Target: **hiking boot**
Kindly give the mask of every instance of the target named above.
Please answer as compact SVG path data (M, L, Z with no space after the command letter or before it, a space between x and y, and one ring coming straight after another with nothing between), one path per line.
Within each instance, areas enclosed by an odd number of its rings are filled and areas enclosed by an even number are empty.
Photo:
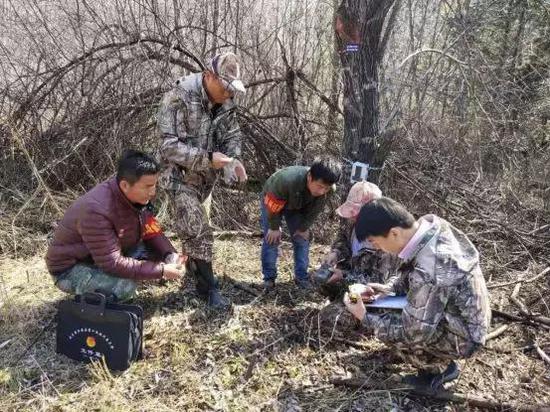
M295 278L295 284L296 284L298 288L308 291L313 290L313 286L309 279L301 279Z
M457 379L460 374L460 370L457 363L455 361L451 361L447 367L442 373L437 375L433 380L432 378L431 384L432 388L437 391L440 388L446 383Z
M451 361L443 373L434 373L423 371L418 372L416 375L407 375L403 377L402 382L407 385L412 387L414 391L422 393L434 394L443 389L443 384L455 380L460 374L459 367L455 361Z
M275 280L273 279L267 279L269 280L264 280L263 285L263 289L265 293L267 293L275 289Z

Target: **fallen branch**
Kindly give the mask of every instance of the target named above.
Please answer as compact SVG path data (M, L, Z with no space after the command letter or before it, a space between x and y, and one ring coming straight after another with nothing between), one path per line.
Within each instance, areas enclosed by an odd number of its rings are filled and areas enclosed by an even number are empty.
M488 341L495 338L499 336L506 331L509 327L509 325L501 325L500 327L496 329L489 333L486 337L486 341Z
M427 393L416 393L410 390L410 394L414 396L419 396L428 397L435 400L469 405L475 407L499 410L503 409L508 410L531 412L544 410L550 405L524 405L512 404L507 402L495 401L473 395L457 393L453 393L444 391L433 394ZM361 379L353 379L331 378L329 382L336 386L344 386L356 389L364 389L366 382Z
M524 282L520 279L518 283L515 286L510 298L514 304L516 304L520 310L524 315L530 316L531 314L530 312L525 305L518 297L519 292L523 283Z
M539 345L535 342L534 345L534 347L539 355L544 361L550 365L550 357L541 349Z
M262 293L254 289L235 280L230 277L225 276L224 279L225 280L229 281L235 288L242 290L254 296L258 297L262 295Z
M263 236L261 232L256 232L241 230L229 230L227 231L215 231L213 234L216 239L222 240L234 237L242 236L245 237L260 238Z
M364 344L360 342L353 341L351 340L338 337L337 338L336 336L331 339L334 341L340 343L346 344L346 345L357 349L364 350L370 349L369 345Z
M523 317L495 309L492 309L492 313L493 317L497 316L506 319L518 322L523 322L527 321Z
M519 291L522 285L521 281L515 287L513 292L510 297L512 301L519 309L522 314L526 317L539 323L550 326L550 318L543 316L537 315L533 315L529 309L528 309L523 301L518 298Z
M513 281L508 282L492 285L487 285L488 289L492 289L507 286L514 285L520 283L530 283L535 281L541 278L550 272L550 267L546 267L542 272L535 276L529 279L523 280L524 279L520 279Z
M542 326L546 328L550 328L550 318L545 317L541 316L536 316L528 315L520 316L497 310L498 309L492 309L493 316L497 316L506 319L514 321L528 324L532 326Z

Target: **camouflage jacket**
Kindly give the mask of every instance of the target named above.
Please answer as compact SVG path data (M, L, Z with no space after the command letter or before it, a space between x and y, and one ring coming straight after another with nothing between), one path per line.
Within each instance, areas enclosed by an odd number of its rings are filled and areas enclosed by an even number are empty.
M177 80L175 86L164 95L157 113L157 121L161 134L161 141L159 151L160 157L164 167L158 184L163 188L177 191L181 185L190 185L197 189L209 192L217 178L218 172L212 168L209 158L209 152L219 151L231 157L240 157L242 135L237 121L234 102L230 99L222 105L211 105L202 84L203 73L196 73Z
M321 196L315 197L311 195L307 186L307 177L310 168L306 166L289 166L273 173L268 179L264 185L263 194L264 203L268 213L268 224L270 229L277 230L280 228L282 221L282 214L283 210L299 211L302 217L299 229L303 231L308 230L313 224L315 220L327 202L334 192L334 186L325 194Z
M484 344L490 321L490 310L488 292L479 264L479 253L466 235L441 218L433 215L427 215L420 219L418 223L429 222L429 228L424 234L412 252L408 262L410 270L404 271L394 279L391 285L396 295L407 295L407 304L402 312L378 314L367 313L363 322L366 327L372 330L379 339L388 343L401 344L410 349L427 349L433 352L448 355L454 358L470 356L477 348Z
M341 219L339 228L336 240L332 244L331 251L336 253L338 262L337 267L343 271L345 278L348 282L365 284L370 282L381 283L385 283L390 280L390 276L394 275L399 265L400 260L396 257L376 249L366 240L361 242L359 251L354 255L352 248L353 240L355 236L354 231L354 225L349 219Z

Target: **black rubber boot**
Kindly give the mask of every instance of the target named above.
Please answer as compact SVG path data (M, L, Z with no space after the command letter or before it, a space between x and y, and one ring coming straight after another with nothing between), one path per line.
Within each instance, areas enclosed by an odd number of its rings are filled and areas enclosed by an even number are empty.
M231 303L219 293L218 283L213 273L212 262L195 259L194 263L196 267L197 292L206 299L209 307L216 310L226 310L231 307Z
M198 266L198 262L203 262L195 259L189 258L186 264L186 268L187 274L191 276L195 279L196 283L196 293L202 297L206 298L210 289L211 289L211 285L215 285L215 279L209 279L203 275L200 271Z

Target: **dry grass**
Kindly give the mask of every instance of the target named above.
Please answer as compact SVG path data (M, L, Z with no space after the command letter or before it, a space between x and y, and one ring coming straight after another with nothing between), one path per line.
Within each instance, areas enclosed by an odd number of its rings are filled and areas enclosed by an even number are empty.
M52 286L40 254L28 260L3 260L0 265L1 318L0 323L0 411L33 410L79 411L98 410L123 411L222 410L226 411L277 410L291 411L404 410L463 410L464 406L447 406L424 399L408 398L395 381L396 373L410 371L410 366L398 362L380 342L360 336L352 327L348 317L343 313L335 328L330 311L318 296L306 296L291 285L291 251L285 248L280 267L280 286L276 294L258 297L235 287L235 281L259 291L259 241L234 239L216 242L216 267L223 280L223 292L231 297L236 304L232 314L225 316L208 313L190 292L190 284L181 291L176 285L164 286L150 285L142 290L138 299L146 311L145 329L147 357L122 374L111 374L98 366L79 364L55 353L55 333L50 329L19 363L12 364L55 313L55 305L64 295ZM457 391L519 404L532 403L550 403L549 378L548 369L533 351L521 349L536 331L513 325L512 330L499 338L477 358L468 362L456 387ZM366 387L358 391L330 385L329 378L335 377L364 377ZM315 265L325 248L315 245L313 253Z

